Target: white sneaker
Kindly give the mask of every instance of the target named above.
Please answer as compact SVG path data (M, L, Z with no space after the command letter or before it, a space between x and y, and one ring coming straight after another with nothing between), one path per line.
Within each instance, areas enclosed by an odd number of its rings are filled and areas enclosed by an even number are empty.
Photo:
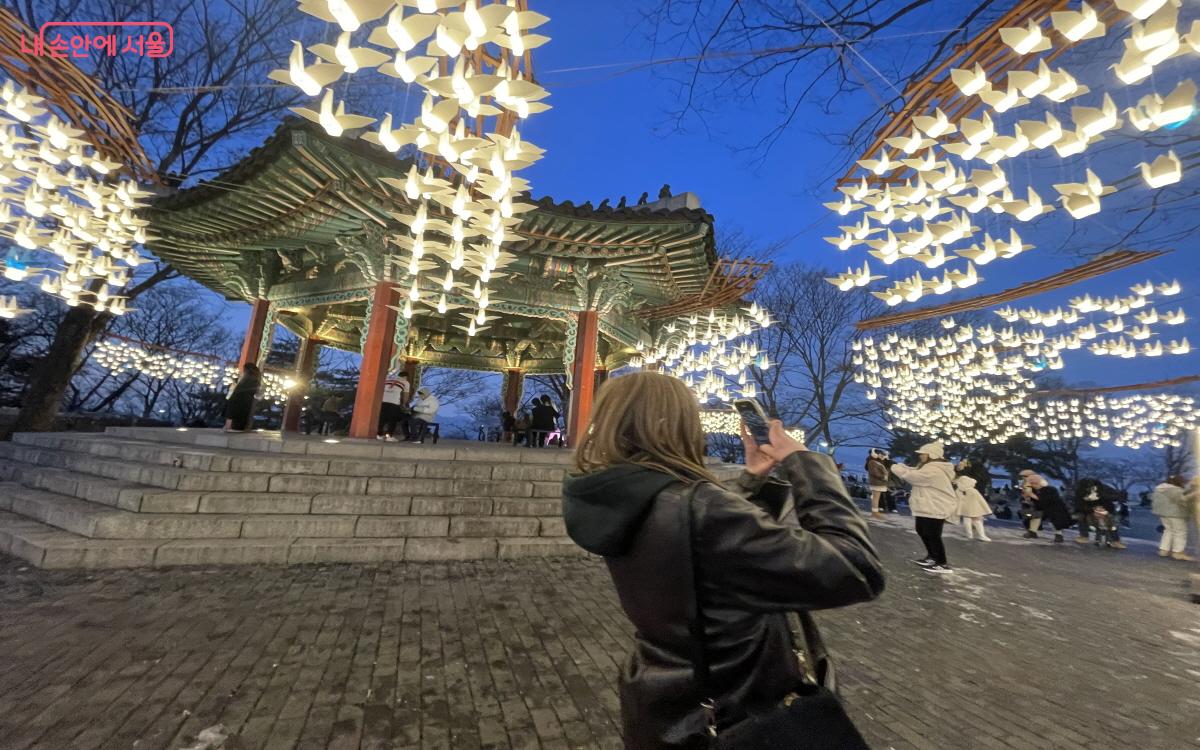
M377 435L376 438L377 441L384 441L386 440L385 436L379 435Z
M926 572L938 574L942 574L952 572L950 566L946 565L935 564L924 568Z
M986 536L981 536L978 538L982 541L987 542L991 542L992 540L990 537Z
M384 438L385 442L399 442L398 439L392 436L385 436Z

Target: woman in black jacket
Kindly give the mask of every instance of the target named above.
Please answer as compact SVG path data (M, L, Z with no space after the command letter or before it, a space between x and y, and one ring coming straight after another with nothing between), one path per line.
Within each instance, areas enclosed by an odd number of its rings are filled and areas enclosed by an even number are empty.
M1064 543L1063 531L1071 526L1072 520L1058 490L1049 484L1045 478L1031 470L1023 470L1020 475L1023 481L1022 496L1029 503L1032 512L1028 529L1024 535L1025 538L1037 538L1043 520L1051 522L1055 530L1054 543Z
M557 429L556 421L559 414L553 405L549 395L542 395L539 399L535 400L532 412L531 428L536 434L537 446L544 446L549 435Z
M248 363L244 366L242 375L230 392L226 405L226 414L227 420L226 431L247 431L251 425L255 397L261 383L261 374L257 366L252 363Z
M733 488L723 486L704 465L704 439L695 398L680 380L646 371L606 381L593 408L592 422L575 453L577 474L564 481L564 515L569 535L585 550L604 556L624 610L638 631L634 651L620 678L620 693L626 747L638 750L707 747L704 692L713 693L718 728L725 729L753 713L771 710L793 691L805 675L786 613L843 606L873 599L883 590L883 573L863 520L847 494L831 458L808 450L787 435L778 421L771 422L770 445L758 445L745 433L746 470ZM698 599L707 623L703 647L711 673L707 691L696 684L691 667L695 643L689 635L690 571L694 558L701 584ZM777 467L786 484L766 478ZM689 542L689 524L696 530Z

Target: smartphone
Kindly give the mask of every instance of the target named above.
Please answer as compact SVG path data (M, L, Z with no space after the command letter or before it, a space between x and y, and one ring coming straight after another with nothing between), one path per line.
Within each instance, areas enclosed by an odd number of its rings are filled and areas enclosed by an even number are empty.
M759 444L769 444L769 424L767 415L760 404L754 399L743 398L734 400L732 405L737 412L753 438Z

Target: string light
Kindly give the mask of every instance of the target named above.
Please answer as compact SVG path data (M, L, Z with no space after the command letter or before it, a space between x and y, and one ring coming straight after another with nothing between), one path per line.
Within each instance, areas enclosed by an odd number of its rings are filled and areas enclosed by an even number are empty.
M174 380L221 390L227 389L237 381L241 374L235 365L216 359L147 348L130 342L108 339L96 343L92 359L100 366L114 373L129 372L138 372L153 379L164 380ZM298 384L292 376L263 371L259 394L261 399L281 404L287 399L289 391Z
M1086 2L1076 11L1053 12L1047 19L1032 19L1024 26L999 29L1000 39L1019 55L1038 60L1031 69L1009 71L1006 91L996 89L982 65L948 71L949 79L964 97L979 97L982 110L977 119L965 118L953 124L942 109L911 116L911 135L887 138L878 156L860 159L857 165L877 177L907 166L914 173L901 187L892 182L873 188L864 176L857 185L838 188L846 194L842 202L825 204L843 217L863 211L859 222L841 227L841 234L825 239L842 251L864 242L886 266L906 258L939 264L942 252L925 248L972 238L981 230L967 222L944 236L927 232L928 226L914 226L907 231L889 228L898 222L910 225L942 210L939 201L947 201L973 215L987 209L1025 223L1057 209L1036 190L1027 186L1025 199L1016 199L1001 163L1027 151L1054 148L1063 159L1079 154L1122 125L1122 113L1138 130L1149 131L1186 121L1195 112L1197 88L1192 80L1183 80L1166 92L1148 94L1120 113L1110 92L1102 91L1091 105L1072 105L1070 122L1063 122L1047 111L1042 119L1021 119L1008 131L999 130L991 117L1042 96L1056 105L1090 93L1068 70L1051 68L1039 54L1058 45L1051 28L1072 44L1104 36L1110 30ZM1112 67L1114 78L1129 84L1147 78L1157 64L1200 43L1200 21L1186 35L1180 30L1178 2L1155 3L1121 0L1137 22L1118 27L1126 31L1124 57ZM1102 212L1101 198L1116 191L1088 170L1085 182L1057 185L1060 206L1076 221ZM1150 189L1160 189L1183 179L1183 161L1169 150L1134 166ZM1016 255L995 252L985 233L984 241L949 253L970 259L978 265ZM892 305L919 299L912 276L877 295ZM830 281L846 292L857 287L842 276ZM990 165L990 169L971 169L967 163L977 159ZM884 239L872 239L882 231Z
M146 220L138 217L149 194L127 179L112 174L120 165L101 156L82 131L69 126L50 112L45 100L5 79L0 92L0 132L0 236L8 237L15 245L2 260L5 278L35 282L43 291L62 297L70 306L83 305L117 315L127 312L126 299L118 294L142 260L135 246L147 242ZM56 258L53 263L37 262L43 256Z
M299 9L341 28L336 45L314 45L308 49L326 62L307 65L302 44L295 43L287 68L271 72L271 79L299 87L308 96L323 94L318 109L292 108L297 114L316 123L334 137L374 124L375 119L345 112L345 102L335 100L331 85L344 77L371 70L418 85L423 93L418 117L400 126L402 113L386 112L377 129L360 137L394 152L407 145L447 165L444 173L412 167L406 179L382 178L385 184L403 193L410 205L392 215L410 230L390 239L401 250L393 267L406 268L408 301L398 310L406 319L415 315L414 302L444 315L459 308L468 325L455 325L470 337L487 328L487 285L515 258L507 250L517 239L512 229L533 206L517 197L529 191L529 183L514 175L543 157L544 150L524 140L515 124L547 109L547 91L532 80L522 63L528 51L550 40L531 31L549 20L545 15L517 8L514 0L447 2L440 0L387 0L371 3L348 3L343 0L303 0ZM351 47L351 32L379 19L366 38L370 47ZM472 293L473 305L447 304L446 294L459 290ZM423 41L425 55L413 54ZM512 126L499 133L500 122Z
M737 413L729 409L717 410L711 410L706 409L700 411L701 427L706 434L715 434L740 436L742 422ZM797 441L804 442L807 437L803 430L797 429L786 429L787 434Z
M772 366L766 354L760 351L755 343L738 341L757 330L768 328L772 323L769 312L755 302L735 313L713 309L671 319L662 324L652 344L639 342L637 347L639 354L630 364L639 368L649 365L660 365L663 372L680 379L692 389L701 404L712 400L729 401L736 394L750 399L757 395L756 387L747 374L752 367L764 370Z

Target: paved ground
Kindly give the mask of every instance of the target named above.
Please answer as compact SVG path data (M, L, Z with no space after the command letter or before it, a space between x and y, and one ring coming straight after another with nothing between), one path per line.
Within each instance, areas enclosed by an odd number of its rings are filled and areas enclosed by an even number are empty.
M196 745L199 731L222 723L226 748L619 748L614 676L630 638L601 564L589 561L224 569L69 573L32 570L12 558L0 558L0 748L178 748ZM1146 544L1123 553L1004 540L988 544L950 541L953 576L933 578L905 562L917 552L917 540L904 528L878 528L876 535L889 569L889 589L879 602L818 617L839 663L848 707L877 748L1200 748L1200 606L1188 603L1182 581L1190 566L1156 559Z

